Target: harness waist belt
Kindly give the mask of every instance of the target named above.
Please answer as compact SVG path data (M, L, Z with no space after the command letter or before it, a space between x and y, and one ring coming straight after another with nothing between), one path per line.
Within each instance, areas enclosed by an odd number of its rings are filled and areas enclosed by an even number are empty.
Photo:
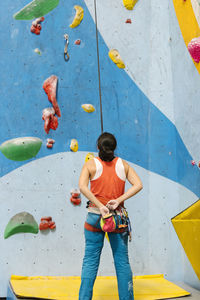
M102 230L91 225L86 222L85 221L84 227L86 230L94 232L103 232ZM127 231L127 226L126 228L116 229L112 232L110 233L122 233L126 231Z

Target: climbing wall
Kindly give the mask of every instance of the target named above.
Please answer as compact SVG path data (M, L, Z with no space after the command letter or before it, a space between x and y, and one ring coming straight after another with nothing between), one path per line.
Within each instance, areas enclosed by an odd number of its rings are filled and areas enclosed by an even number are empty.
M44 21L38 23L42 28L39 35L30 32L33 20L17 20L12 17L28 3L24 0L8 0L1 3L0 20L2 30L0 34L1 48L0 72L1 91L0 112L1 116L0 149L0 213L0 297L5 297L8 281L11 274L24 275L65 275L80 276L84 245L83 226L86 214L86 199L81 195L81 205L75 206L70 201L70 190L78 187L78 178L87 153L96 151L96 139L102 130L114 133L118 141L117 154L130 163L138 173L143 182L144 188L139 194L126 202L133 228L133 242L129 244L130 262L135 275L154 274L162 273L170 280L185 281L200 288L198 279L171 223L171 219L199 199L200 194L199 151L199 98L200 98L198 65L194 62L187 49L187 44L195 35L186 41L180 23L180 12L188 12L190 0L178 2L153 0L139 0L131 11L124 7L122 0L77 0L60 0L57 6L46 15ZM39 226L42 217L51 216L57 228L31 233L18 233L4 239L4 231L12 217L23 212L31 214ZM61 116L52 112L55 107L43 88L44 81L53 75L57 76L57 102L60 108ZM115 275L109 243L105 240L105 247L98 275ZM73 5L80 5L84 10L84 17L78 26L74 28L69 26L73 21L76 12ZM109 53L114 48L120 56L124 68L119 68ZM73 152L70 148L72 138L78 140L78 152ZM92 104L95 110L89 113L83 109L82 104ZM64 53L66 43L64 34L68 34L67 52L69 56L69 61ZM55 141L51 149L46 146L48 137ZM47 108L51 109L51 117L43 111ZM54 126L56 117L59 125ZM49 129L50 119L54 122Z

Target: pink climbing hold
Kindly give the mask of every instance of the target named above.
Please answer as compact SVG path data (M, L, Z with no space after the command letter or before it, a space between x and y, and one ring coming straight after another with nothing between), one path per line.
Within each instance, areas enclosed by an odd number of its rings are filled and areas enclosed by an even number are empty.
M81 44L81 40L79 39L78 39L73 43L76 45L80 45Z
M45 131L48 135L50 129L56 130L58 126L58 120L56 116L55 117L55 112L54 108L50 107L52 108L45 108L43 111L42 119L45 121L44 128Z
M52 104L55 111L55 115L56 113L58 117L61 117L61 114L60 109L57 102L56 96L57 84L58 80L57 76L53 75L52 75L44 81L43 88L45 91L48 97L48 99Z
M200 37L196 37L198 38L194 38L189 42L188 47L188 49L190 53L190 54L195 62L198 63L199 63L200 59Z
M194 160L192 160L191 163L193 166L196 164Z
M126 22L127 23L131 24L132 23L131 19L127 19Z
M43 17L41 17L36 19L32 22L31 31L31 32L37 35L40 35L40 32L42 28L41 23L42 22L43 22L45 18Z

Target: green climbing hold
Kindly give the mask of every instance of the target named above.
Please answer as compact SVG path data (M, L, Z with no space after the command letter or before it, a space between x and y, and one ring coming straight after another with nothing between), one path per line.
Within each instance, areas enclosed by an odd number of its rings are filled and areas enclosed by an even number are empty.
M26 212L21 212L12 217L6 227L4 233L4 237L5 239L12 235L13 235L20 232L24 233L28 232L37 234L39 230L38 225L33 216L30 214Z
M20 11L13 15L13 18L17 20L30 20L41 17L45 15L54 9L59 4L59 0L35 0L31 2L23 8Z
M0 150L8 159L16 161L22 161L27 160L36 156L41 147L42 143L42 140L38 138L34 137L24 137L20 138L17 138L9 140L5 142L0 145Z

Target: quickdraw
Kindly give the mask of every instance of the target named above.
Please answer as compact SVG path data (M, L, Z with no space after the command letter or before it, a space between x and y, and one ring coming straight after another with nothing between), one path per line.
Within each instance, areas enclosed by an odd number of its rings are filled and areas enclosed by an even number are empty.
M68 61L70 57L69 58L68 50L69 38L68 34L64 34L64 39L65 37L66 42L64 50L64 60L67 61Z

